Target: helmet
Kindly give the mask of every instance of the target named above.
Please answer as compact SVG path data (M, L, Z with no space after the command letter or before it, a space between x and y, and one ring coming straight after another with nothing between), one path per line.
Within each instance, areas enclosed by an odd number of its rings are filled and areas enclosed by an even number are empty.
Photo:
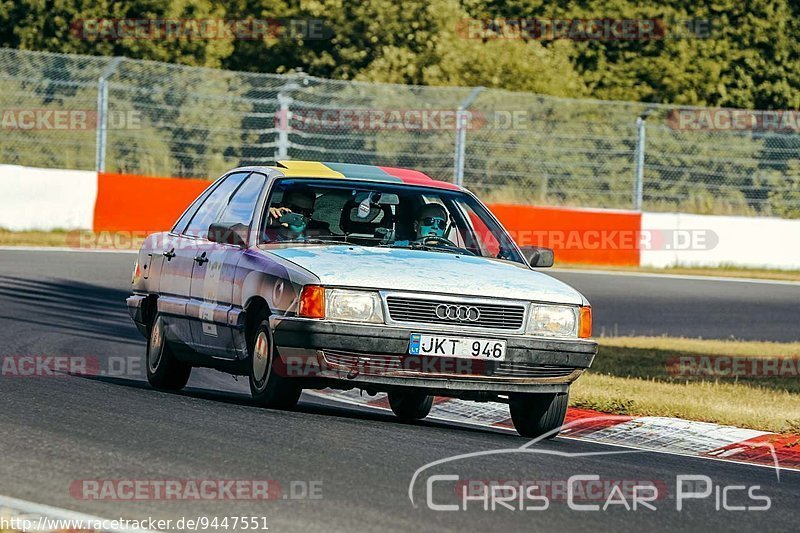
M298 213L286 213L279 218L279 230L283 239L296 239L302 237L307 227L307 219L302 215Z
M417 238L422 238L430 236L439 237L443 237L446 229L448 217L446 209L442 205L433 203L425 205L420 211L416 221Z
M284 192L283 198L281 203L285 206L289 208L294 212L299 213L309 218L314 208L316 197L313 191L303 188L297 188L295 189L290 189Z
M283 214L278 221L281 235L285 239L295 239L303 237L310 218L313 212L316 196L312 190L303 187L290 189L285 191L281 202L283 206L289 208L291 212Z

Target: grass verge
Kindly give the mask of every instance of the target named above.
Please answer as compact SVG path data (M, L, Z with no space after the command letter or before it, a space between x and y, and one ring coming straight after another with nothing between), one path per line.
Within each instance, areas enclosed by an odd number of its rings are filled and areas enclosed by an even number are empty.
M68 232L63 230L47 231L11 231L0 228L0 246L42 246L63 247L68 246Z
M674 417L784 433L800 434L800 343L743 342L655 337L600 338L600 350L592 368L571 387L571 406L625 415Z

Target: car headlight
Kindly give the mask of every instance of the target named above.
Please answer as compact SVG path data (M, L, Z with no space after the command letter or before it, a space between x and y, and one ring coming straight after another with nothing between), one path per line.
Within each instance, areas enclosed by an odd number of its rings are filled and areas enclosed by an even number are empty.
M340 289L325 289L325 318L352 321L376 323L384 323L383 312L380 297L377 292Z
M526 333L533 335L552 337L578 337L579 315L579 307L564 306L532 304L531 309L530 316Z

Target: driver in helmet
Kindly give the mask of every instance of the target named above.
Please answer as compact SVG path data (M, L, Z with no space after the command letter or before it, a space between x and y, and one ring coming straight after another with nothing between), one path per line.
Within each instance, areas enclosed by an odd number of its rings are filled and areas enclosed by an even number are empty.
M396 246L410 246L412 242L422 241L426 238L444 238L447 227L448 216L446 210L442 205L435 203L431 203L422 207L416 217L413 224L413 229L415 241L407 240L398 240L393 243Z
M448 218L446 210L442 205L436 203L432 203L424 206L420 211L414 223L414 229L418 240L427 237L444 237L447 226L447 222Z

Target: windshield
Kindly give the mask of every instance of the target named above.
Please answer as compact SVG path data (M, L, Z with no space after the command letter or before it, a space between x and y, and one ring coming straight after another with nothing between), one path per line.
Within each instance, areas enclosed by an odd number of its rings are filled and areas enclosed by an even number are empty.
M321 243L344 243L365 246L391 247L464 254L508 260L525 264L508 234L489 214L486 208L472 196L459 191L391 184L362 183L324 179L281 179L272 188L267 206L261 233L263 243L292 242Z

